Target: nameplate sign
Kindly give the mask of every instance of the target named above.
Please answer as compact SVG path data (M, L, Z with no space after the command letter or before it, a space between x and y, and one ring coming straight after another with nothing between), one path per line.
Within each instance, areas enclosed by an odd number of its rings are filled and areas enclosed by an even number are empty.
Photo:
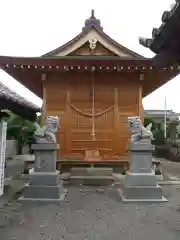
M5 167L5 159L6 143L7 128L7 124L6 122L2 120L0 123L0 195L1 197L4 193L4 176L5 174L4 175Z

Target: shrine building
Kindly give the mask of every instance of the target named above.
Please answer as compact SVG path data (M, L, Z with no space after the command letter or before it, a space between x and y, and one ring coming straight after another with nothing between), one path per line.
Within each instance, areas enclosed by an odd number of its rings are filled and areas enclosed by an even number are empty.
M84 25L80 34L65 44L39 57L20 57L0 56L0 67L9 74L38 96L43 99L43 117L51 115L60 117L60 127L57 134L57 141L60 145L60 150L58 153L58 160L63 159L79 159L88 160L93 157L100 161L105 161L115 159L122 159L127 153L127 146L129 139L129 130L127 124L127 118L130 116L139 116L143 119L143 108L142 99L167 82L177 73L178 69L172 66L168 68L159 68L153 65L153 59L146 58L128 49L115 41L109 36L104 31L100 21L95 17L93 9L90 18L86 20Z
M161 24L158 28L153 28L152 30L152 34L151 38L140 38L139 41L141 45L148 48L153 52L156 54L154 58L154 65L163 67L167 67L173 64L177 66L179 64L180 60L180 27L179 18L180 20L180 1L175 1L172 5L170 10L168 11L164 11L161 18L162 23ZM176 75L180 73L178 71Z

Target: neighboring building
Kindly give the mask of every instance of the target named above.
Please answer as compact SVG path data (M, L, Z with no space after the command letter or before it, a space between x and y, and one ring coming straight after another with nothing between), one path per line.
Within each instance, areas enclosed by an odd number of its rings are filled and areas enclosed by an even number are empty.
M144 114L145 116L149 116L158 121L164 121L165 115L165 111L163 110L144 110ZM180 113L173 112L172 110L167 110L166 113L166 117L167 121L171 120L173 117L173 121L175 119L179 120Z
M170 66L171 69L174 76L178 75L180 67L179 63L180 59L180 5L180 1L176 0L176 2L172 7L170 11L165 11L162 16L162 23L160 27L158 28L153 28L152 33L152 37L150 38L140 38L140 44L148 48L156 54L156 55L153 60L154 60L154 65L158 67L164 67L166 68Z
M36 118L36 113L39 112L40 112L40 108L34 104L24 98L18 94L9 89L9 88L2 83L0 81L0 110L3 109L7 109L21 116L26 119L33 120L37 119Z
M94 153L101 156L101 161L104 159L114 159L113 156L124 156L127 152L127 145L129 138L129 132L126 119L130 116L138 116L144 117L143 111L142 98L149 94L169 80L173 76L172 69L162 69L158 71L153 65L153 61L138 54L126 48L115 41L103 31L100 21L94 15L94 11L92 11L90 18L86 20L81 33L64 45L40 57L14 57L0 56L0 67L5 71L22 83L33 92L43 99L43 116L50 115L55 115L60 117L60 126L57 136L57 140L61 147L57 157L61 158L65 158L69 157L77 159L77 153L84 157L93 155Z
M140 38L140 44L148 48L156 54L154 58L153 59L153 65L157 67L158 69L161 68L167 69L170 68L174 77L179 74L180 67L179 63L180 59L180 7L180 1L176 1L176 2L172 7L170 11L165 11L162 16L162 23L160 27L158 28L153 28L152 33L152 38ZM159 110L148 110L148 114L154 116L154 117L158 115L157 119L164 119L164 110L160 110L162 114L160 114ZM176 115L178 120L180 115L179 113L174 113L173 111L169 110L167 112L167 121L171 115L171 117L176 117Z

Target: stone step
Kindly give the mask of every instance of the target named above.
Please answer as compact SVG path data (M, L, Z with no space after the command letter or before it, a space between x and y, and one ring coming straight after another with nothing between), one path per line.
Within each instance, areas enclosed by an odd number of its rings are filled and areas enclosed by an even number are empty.
M71 175L76 176L112 176L113 172L113 168L96 168L92 167L88 168L81 168L75 167L77 168L72 168L71 171Z
M114 177L112 176L70 176L68 182L68 184L77 185L88 185L101 186L112 185L114 182Z

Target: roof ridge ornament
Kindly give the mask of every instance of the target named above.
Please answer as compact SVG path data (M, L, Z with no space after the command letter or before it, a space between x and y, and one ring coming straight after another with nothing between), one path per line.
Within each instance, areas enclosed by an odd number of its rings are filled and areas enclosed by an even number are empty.
M94 13L94 9L91 10L91 15L90 19L96 19Z
M99 19L96 18L94 12L95 12L93 8L91 11L91 15L90 18L86 19L84 27L82 29L83 31L88 30L94 28L102 30L104 29L101 27L101 23Z

